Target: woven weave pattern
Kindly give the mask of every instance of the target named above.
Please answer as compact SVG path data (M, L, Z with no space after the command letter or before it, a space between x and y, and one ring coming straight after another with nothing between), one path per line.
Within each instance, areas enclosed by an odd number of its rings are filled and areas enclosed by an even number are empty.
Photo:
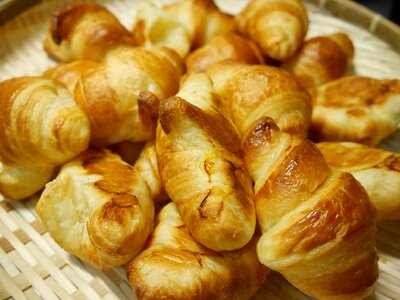
M100 271L63 251L51 238L42 225L34 211L37 199L31 199L23 203L8 201L0 196L0 299L135 299L128 282L123 268L116 268L105 271ZM46 56L42 44L48 24L49 17L54 10L68 1L44 1L41 5L33 8L0 28L0 80L23 75L38 75L55 63ZM340 31L347 33L354 41L356 52L354 63L354 73L379 78L400 78L400 55L387 44L366 30L351 24L328 13L329 1L324 1L310 1L306 3L310 14L311 26L308 37ZM371 299L400 299L400 222L393 221L380 223L378 233L379 265L380 275ZM253 299L309 299L290 285L279 274L273 273ZM98 2L111 10L125 26L130 27L135 13L135 1L102 0ZM220 0L216 1L225 11L236 12L245 1L234 1ZM398 130L397 135L383 142L381 146L400 153L400 134ZM373 33L378 20L372 18L367 25ZM158 3L173 2L159 0ZM314 2L321 2L319 7Z

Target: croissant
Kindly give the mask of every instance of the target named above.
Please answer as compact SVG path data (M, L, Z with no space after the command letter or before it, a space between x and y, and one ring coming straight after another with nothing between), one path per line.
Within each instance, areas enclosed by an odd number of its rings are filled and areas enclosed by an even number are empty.
M311 118L311 104L309 94L296 81L288 72L274 67L262 65L247 65L242 63L225 61L213 64L208 67L206 72L212 80L215 90L220 97L220 104L222 112L235 124L242 135L246 133L249 127L255 120L262 116L268 116L272 117L282 131L297 135L304 137L307 135L308 128Z
M4 164L0 162L0 194L1 194L8 199L13 200L22 200L27 198L33 195L44 187L46 183L51 180L56 170L57 169L53 166L35 167L33 168L10 166Z
M89 150L63 166L58 176L52 182L48 183L37 204L36 211L47 230L55 241L68 252L73 254L100 269L105 269L124 264L134 257L144 245L151 231L154 214L154 206L148 186L137 172L133 170L131 166L121 160L119 156L105 150Z
M160 9L153 5L148 3L139 4L136 17L132 31L135 38L140 45L155 46L164 46L169 47L177 52L181 57L185 57L189 52L190 48L196 48L202 46L213 36L235 31L235 23L232 16L222 13L211 0L184 0L175 4L169 5Z
M352 42L346 34L342 33L336 33L331 35L315 37L305 42L300 49L297 54L286 61L281 65L282 68L288 71L307 89L313 88L343 76L347 73L352 61L354 53L354 48Z
M59 84L64 86L70 93L73 96L75 92L75 88L79 81L82 75L90 69L94 68L99 64L95 62L87 60L79 60L69 63L62 63L52 68L45 71L43 75L45 77L51 79Z
M239 249L249 242L254 233L256 222L251 181L243 165L240 148L240 139L229 122L216 110L213 102L214 93L209 78L203 73L190 75L182 85L178 94L161 102L160 106L159 121L156 134L156 147L159 169L164 186L170 198L177 206L189 231L197 242L208 248L218 251L227 251Z
M319 299L363 299L371 292L373 284L377 278L377 257L375 235L376 230L375 212L369 201L367 193L351 174L330 169L318 149L312 142L281 132L271 118L265 117L256 121L243 140L243 147L245 163L254 183L257 219L263 233L257 244L257 254L261 262L271 269L279 272L292 284L304 293Z
M139 300L150 299L231 299L249 299L258 289L264 281L268 272L258 261L255 249L255 238L243 248L234 252L215 252L196 243L189 233L187 226L183 221L175 204L171 202L162 209L156 219L155 228L145 249L127 265L127 274L132 287Z
M202 47L192 52L186 59L187 73L193 73L204 72L209 64L228 59L231 59L250 64L263 64L264 60L263 56L258 47L250 40L233 33L221 35L213 37Z
M394 133L399 126L400 122L400 80L380 80L364 77L349 76L330 82L311 91L313 107L312 121L310 131L310 138L315 141L344 141L355 142L371 146L375 145L385 138Z
M19 167L45 167L62 164L83 151L87 149L90 136L90 127L88 119L65 89L52 81L41 77L20 77L0 82L0 153L1 161L7 165Z
M240 33L256 42L261 48L264 54L271 58L279 61L283 61L294 55L301 45L308 29L308 18L307 13L300 0L254 0L249 2L247 6L236 16L235 20Z
M121 25L117 18L105 8L97 4L82 3L66 4L52 16L48 33L44 42L44 47L48 54L60 60L65 62L82 59L98 61L102 59L106 53L113 49L124 45L135 46L137 43L131 33Z
M158 109L159 100L172 96L178 91L181 72L181 60L173 51L166 48L157 48L147 49L140 47L121 47L108 53L103 60L95 68L91 68L82 75L75 89L75 100L89 118L92 130L91 143L95 145L110 145L124 140L139 141L146 141L154 138Z
M371 148L361 144L346 142L325 142L316 144L324 156L330 167L351 173L361 184L366 190L377 211L377 215L378 219L400 219L400 155L383 149Z

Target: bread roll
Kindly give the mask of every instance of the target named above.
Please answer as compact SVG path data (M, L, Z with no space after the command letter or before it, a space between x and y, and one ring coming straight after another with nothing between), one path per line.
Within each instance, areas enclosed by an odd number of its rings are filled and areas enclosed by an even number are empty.
M175 203L170 203L163 208L157 217L155 228L144 251L132 260L127 267L127 274L132 287L139 300L150 299L216 299L249 299L259 288L266 278L267 269L260 264L257 258L255 248L255 239L242 249L232 252L215 252L200 245L194 241L181 217Z
M0 158L7 165L19 167L47 167L62 164L87 149L90 136L90 130L88 118L71 97L66 89L50 80L40 77L20 77L0 82Z
M36 211L50 235L63 249L100 269L105 269L122 265L137 255L144 245L151 231L154 215L154 206L149 188L138 172L134 171L131 166L121 160L120 157L106 150L89 150L63 166L58 176L52 182L48 183L37 204Z
M238 129L241 135L245 134L254 121L260 117L267 116L272 117L282 131L303 137L307 135L309 125L311 118L311 108L310 97L306 90L298 84L294 78L287 72L278 68L264 65L247 65L242 63L226 61L210 65L206 72L212 80L215 90L220 98L220 107L229 120L230 118Z
M89 118L92 130L91 143L95 145L108 145L127 140L134 141L146 141L154 138L159 101L173 95L178 91L181 72L181 61L177 54L167 48L157 48L147 49L140 47L121 47L108 53L101 63L85 72L81 77L75 89L75 100Z
M343 76L348 72L351 65L354 53L354 48L352 42L346 34L340 32L331 35L314 37L303 44L298 53L286 61L281 66L282 68L288 71L307 89L313 88Z
M366 190L377 211L378 219L400 219L400 155L383 149L375 148L371 148L360 144L348 142L325 142L316 144L324 156L330 167L351 173L361 184Z
M214 99L215 95L208 77L203 73L190 75L181 87L178 95L165 100L161 102L159 120L156 137L156 149L161 177L168 195L177 206L190 233L197 242L208 248L218 251L227 251L240 249L249 242L254 233L256 220L255 216L252 184L243 164L240 148L240 139L229 122L215 109Z
M75 3L64 5L52 16L48 33L44 42L44 47L48 54L62 61L66 62L83 59L98 61L102 59L108 51L115 48L128 45L133 46L137 44L130 32L121 25L117 18L106 9L98 4L92 3Z
M264 64L264 59L262 54L256 45L250 40L233 33L221 35L213 37L202 47L194 51L187 57L186 61L187 73L193 73L204 72L209 64L228 59L236 60L242 62L250 64Z
M9 200L23 200L33 195L42 189L46 183L50 181L55 174L57 168L53 166L35 167L31 168L10 166L4 164L0 162L0 193Z
M199 47L203 45L213 36L235 31L235 24L232 16L220 12L214 4L212 0L184 0L177 3L160 8L146 2L140 3L137 13L132 32L139 44L147 46L163 46L168 47L174 50L183 58L188 54L190 49Z
M310 138L315 141L344 141L355 142L371 146L377 145L380 141L394 133L400 125L400 80L380 80L364 77L349 76L332 81L313 90L311 94L312 96L313 110Z
M259 118L244 138L243 147L245 162L254 183L257 219L263 233L257 245L257 253L261 262L268 267L279 272L292 284L306 294L319 299L363 299L369 295L378 276L377 265L375 210L370 203L367 193L351 174L330 169L318 149L312 142L281 132L271 118Z
M308 29L308 20L307 13L300 0L254 0L249 2L247 6L237 15L235 19L240 33L256 42L261 48L264 54L271 58L275 59L279 61L283 61L294 55L301 45Z

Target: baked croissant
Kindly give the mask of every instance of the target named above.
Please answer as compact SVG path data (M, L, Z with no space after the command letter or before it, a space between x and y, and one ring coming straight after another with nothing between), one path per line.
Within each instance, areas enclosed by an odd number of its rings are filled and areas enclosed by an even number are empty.
M352 42L346 34L342 33L336 33L331 35L314 37L303 44L298 53L286 61L281 66L282 68L288 71L307 89L313 88L343 76L347 73L352 61L354 53L354 48Z
M69 63L62 63L52 68L45 71L43 75L45 77L51 79L59 84L63 85L70 93L73 97L75 92L75 88L79 81L82 75L90 69L95 68L98 64L97 62L86 60L79 60Z
M146 141L154 138L158 109L159 100L172 96L178 91L180 76L182 71L181 60L175 52L166 48L156 48L148 49L140 47L121 47L108 53L104 59L95 68L91 68L82 75L75 89L75 100L89 118L92 130L91 143L97 145L110 145L124 140L139 141Z
M240 148L240 139L229 122L214 108L214 94L210 80L204 73L190 75L182 85L177 96L161 101L156 137L156 147L159 169L164 186L170 198L177 206L190 233L197 242L208 248L218 251L226 251L239 249L249 242L254 233L256 222L251 181L243 165Z
M361 184L366 190L377 211L377 215L378 219L400 219L400 155L383 149L371 148L361 144L346 142L325 142L316 144L324 156L329 166L343 171L350 172Z
M249 127L258 118L264 116L269 116L273 118L282 131L297 135L304 137L307 135L308 128L311 118L311 104L309 94L296 81L288 72L274 67L262 65L247 65L242 63L225 61L213 64L208 67L206 72L212 80L215 90L220 98L220 106L223 112L228 118L232 120L242 135L246 133Z
M47 167L62 164L88 148L90 135L89 120L64 88L47 79L40 77L20 77L0 82L0 157L5 164L18 167Z
M235 20L239 31L246 37L248 37L257 43L262 49L264 54L271 58L275 59L279 61L283 61L294 55L301 45L308 30L308 20L307 13L300 0L254 0L249 2L247 6L236 16Z
M312 142L281 132L271 118L265 117L256 121L243 140L243 148L246 166L254 182L257 219L263 233L257 245L257 253L261 262L268 267L279 272L292 284L303 292L319 299L363 299L372 291L372 286L377 278L377 255L375 241L376 226L375 221L375 211L369 201L367 193L351 174L330 169L318 149Z
M36 167L31 168L10 166L4 164L0 162L0 194L10 200L23 200L33 195L44 187L46 183L50 181L55 173L56 167L52 166Z
M97 4L82 3L66 4L52 16L49 30L44 43L44 47L48 54L60 60L65 62L82 59L98 61L102 59L106 53L115 48L128 45L133 46L138 45L131 33L121 25L117 18L105 8Z
M231 59L250 64L263 64L264 60L263 56L258 47L250 40L233 33L221 35L213 37L202 47L192 52L186 59L187 73L193 73L204 72L209 64L228 59Z
M155 228L145 249L127 265L127 274L132 287L139 300L150 299L205 299L237 299L249 299L258 289L264 281L268 271L258 261L255 249L256 241L254 239L242 249L232 252L215 252L204 247L195 242L191 236L174 203L168 203L160 212L156 219Z
M55 241L65 250L90 263L101 270L124 264L134 257L143 247L151 231L154 215L154 206L149 188L138 172L134 171L131 166L121 160L120 157L106 150L89 150L63 166L58 176L52 182L48 183L37 204L36 211L47 230Z
M400 80L380 80L364 77L349 76L330 82L315 89L311 92L313 107L312 121L310 133L310 138L315 141L346 141L355 142L371 146L378 144L381 140L394 133L400 124Z
M212 0L184 0L175 4L169 5L159 9L155 6L147 3L139 4L136 17L132 31L135 38L141 45L154 46L159 45L169 47L176 51L181 57L185 57L188 53L191 47L196 48L202 46L213 36L235 31L235 23L232 16L222 13L215 5Z

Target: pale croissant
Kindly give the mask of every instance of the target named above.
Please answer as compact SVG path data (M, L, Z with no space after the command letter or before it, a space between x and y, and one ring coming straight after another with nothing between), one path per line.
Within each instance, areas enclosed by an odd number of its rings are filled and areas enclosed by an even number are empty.
M234 250L239 249L249 242L254 233L256 222L251 181L243 165L240 148L240 139L229 122L216 110L213 102L215 97L210 80L204 73L190 75L183 84L177 96L161 101L158 127L156 137L156 147L159 169L164 186L170 198L177 206L191 234L196 241L206 247L217 251Z
M331 35L315 37L305 42L296 54L281 65L282 68L290 72L304 87L308 89L319 86L325 83L346 75L351 65L354 53L354 48L352 42L346 34L342 33L336 33Z
M250 299L264 281L268 271L258 261L255 248L256 240L254 239L242 249L232 252L215 252L200 245L193 240L175 204L171 202L162 209L156 219L155 228L145 249L127 265L127 274L132 287L139 300L152 299L190 299L194 300L223 299Z
M40 77L20 77L0 82L0 157L4 163L11 166L32 167L41 167L62 164L88 148L90 129L88 118L71 97L66 89L50 80Z
M137 45L137 43L129 31L122 26L116 17L105 8L97 4L84 3L66 4L54 14L51 19L49 30L44 43L44 47L48 54L60 60L65 62L82 59L93 60L97 61L101 60L108 51L115 48L128 45L133 46Z
M237 15L235 19L239 30L244 36L249 38L256 42L261 48L264 54L276 60L283 61L294 55L301 45L308 29L308 20L307 13L300 0L254 0L249 2L247 6Z
M219 106L227 117L232 120L242 135L246 132L251 124L260 117L265 116L269 116L273 118L282 131L297 135L304 137L307 135L309 125L311 118L311 106L310 97L306 90L296 82L296 81L288 72L274 67L262 65L248 65L237 62L224 61L210 65L206 72L212 80L215 90L220 98Z
M363 299L372 292L372 287L377 277L377 266L375 210L370 203L367 193L351 174L331 170L316 146L312 142L281 132L271 118L262 118L257 120L244 139L243 147L246 165L254 182L257 219L263 233L257 245L257 253L261 262L268 267L279 272L292 284L304 293L319 299Z
M89 150L63 166L58 176L52 182L48 183L38 202L36 210L46 229L52 237L64 250L73 254L100 269L105 269L124 264L134 257L143 247L151 231L154 215L154 206L149 188L138 172L134 171L131 166L121 160L119 156L105 150Z
M182 71L180 58L171 50L164 48L157 48L147 49L140 47L121 47L108 53L102 61L95 67L88 70L81 76L75 89L75 100L89 118L92 130L91 143L97 145L108 145L126 140L137 141L146 141L154 138L158 109L159 100L172 96L178 91L180 76Z
M6 165L0 161L0 194L10 200L23 200L33 195L42 189L46 183L50 181L56 172L56 167L52 166L34 167L30 168L26 167L19 167Z
M160 8L146 2L140 3L137 13L132 32L139 44L149 46L164 46L169 47L177 52L182 57L186 56L191 48L196 48L205 44L212 36L232 32L235 30L235 24L232 16L222 13L211 0L184 0L177 3Z
M250 64L263 64L264 60L263 56L258 47L250 40L233 33L221 35L213 37L202 47L197 49L188 55L185 62L187 69L187 73L191 73L204 72L208 65L222 60L231 59Z
M355 142L372 146L377 144L383 139L394 133L400 124L400 80L380 80L364 77L349 76L329 82L313 90L311 94L312 96L313 110L310 137L315 141L346 141Z
M375 148L371 148L360 144L348 142L325 142L316 144L324 156L329 166L343 171L350 172L361 184L366 190L377 211L378 219L400 219L400 155L383 149Z

